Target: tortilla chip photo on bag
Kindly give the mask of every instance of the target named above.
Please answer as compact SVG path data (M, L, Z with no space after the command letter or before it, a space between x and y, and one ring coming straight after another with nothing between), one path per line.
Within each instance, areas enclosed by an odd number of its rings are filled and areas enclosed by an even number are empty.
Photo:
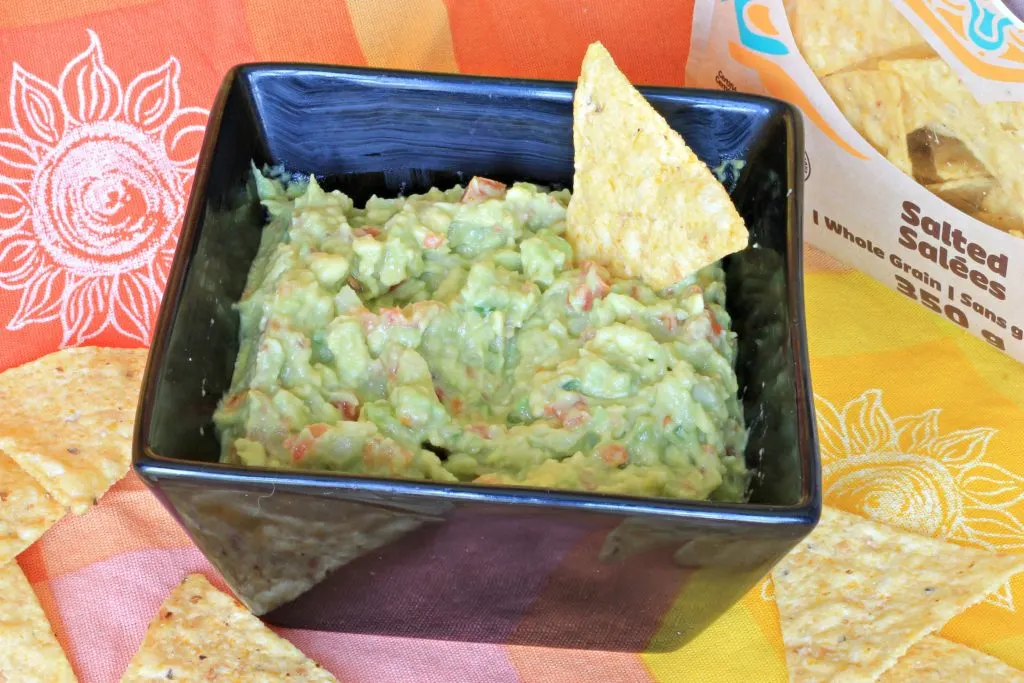
M1024 208L1024 102L980 102L951 68L889 0L850 3L839 0L786 0L785 5L795 40L802 55L844 117L864 139L897 168L955 208L999 230L1023 238ZM962 181L959 185L945 186L952 181Z

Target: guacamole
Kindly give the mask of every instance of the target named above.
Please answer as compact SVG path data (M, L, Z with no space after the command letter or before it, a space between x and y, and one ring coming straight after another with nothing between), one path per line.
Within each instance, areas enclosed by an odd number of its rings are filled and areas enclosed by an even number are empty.
M563 235L569 192L475 178L466 187L390 199L373 197L360 209L344 193L323 191L314 178L282 181L276 174L255 172L258 191L269 218L240 303L240 348L229 393L222 400L214 417L222 440L224 462L265 467L324 470L376 476L582 490L646 496L737 501L744 499L748 478L743 456L746 439L735 371L736 340L725 307L724 270L716 263L663 291L653 291L639 281L615 280L597 263L576 261Z

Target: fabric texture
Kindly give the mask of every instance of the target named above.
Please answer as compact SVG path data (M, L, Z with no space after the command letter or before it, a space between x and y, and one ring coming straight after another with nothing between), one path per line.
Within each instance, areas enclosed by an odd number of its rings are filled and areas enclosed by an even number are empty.
M682 86L693 5L672 0L625 3L614 0L413 0L405 3L359 0L326 3L238 0L210 3L193 0L39 0L0 4L0 104L0 370L15 366L62 347L87 344L144 348L149 342L211 101L225 70L242 61L288 60L573 80L588 42L602 39L633 83ZM828 504L914 530L977 547L1024 552L1024 462L1018 455L1024 434L1024 367L873 281L814 252L808 254L806 282L811 355ZM223 589L223 583L190 540L134 475L128 475L83 517L69 515L18 557L81 681L116 681L141 642L150 617L183 576L201 570ZM771 584L765 581L692 643L667 655L584 652L279 630L343 681L632 682L788 680ZM989 599L953 620L940 634L1024 669L1024 576L1018 576Z

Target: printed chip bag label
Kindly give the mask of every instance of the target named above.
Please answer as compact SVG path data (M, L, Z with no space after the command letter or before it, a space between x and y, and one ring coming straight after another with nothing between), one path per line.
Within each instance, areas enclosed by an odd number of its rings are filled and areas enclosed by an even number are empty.
M1024 135L1024 28L1005 3L979 0L696 0L687 81L689 86L760 93L788 101L801 109L805 126L805 235L810 243L861 270L1014 357L1024 362Z

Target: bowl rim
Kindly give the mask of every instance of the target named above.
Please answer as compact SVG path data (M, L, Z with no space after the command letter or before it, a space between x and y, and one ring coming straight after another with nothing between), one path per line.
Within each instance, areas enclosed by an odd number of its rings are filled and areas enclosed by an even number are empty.
M290 78L304 74L326 76L376 87L399 87L437 90L436 84L443 84L445 92L501 88L524 99L560 102L571 100L576 82L343 66L297 62L247 62L232 67L222 80L210 112L176 248L153 334L142 382L132 442L132 467L149 486L169 480L226 484L236 487L347 492L424 501L469 502L583 510L620 515L752 524L764 527L814 527L821 513L821 466L807 346L802 244L803 154L802 117L794 105L769 97L738 92L667 86L637 86L645 96L697 104L721 102L772 107L787 112L789 124L787 165L794 181L785 199L790 220L786 249L791 271L786 279L794 372L798 448L802 480L801 495L794 504L743 503L645 497L581 491L392 479L331 472L274 469L182 460L153 452L149 437L158 380L158 368L163 364L189 266L197 248L215 146L229 93L241 78Z

